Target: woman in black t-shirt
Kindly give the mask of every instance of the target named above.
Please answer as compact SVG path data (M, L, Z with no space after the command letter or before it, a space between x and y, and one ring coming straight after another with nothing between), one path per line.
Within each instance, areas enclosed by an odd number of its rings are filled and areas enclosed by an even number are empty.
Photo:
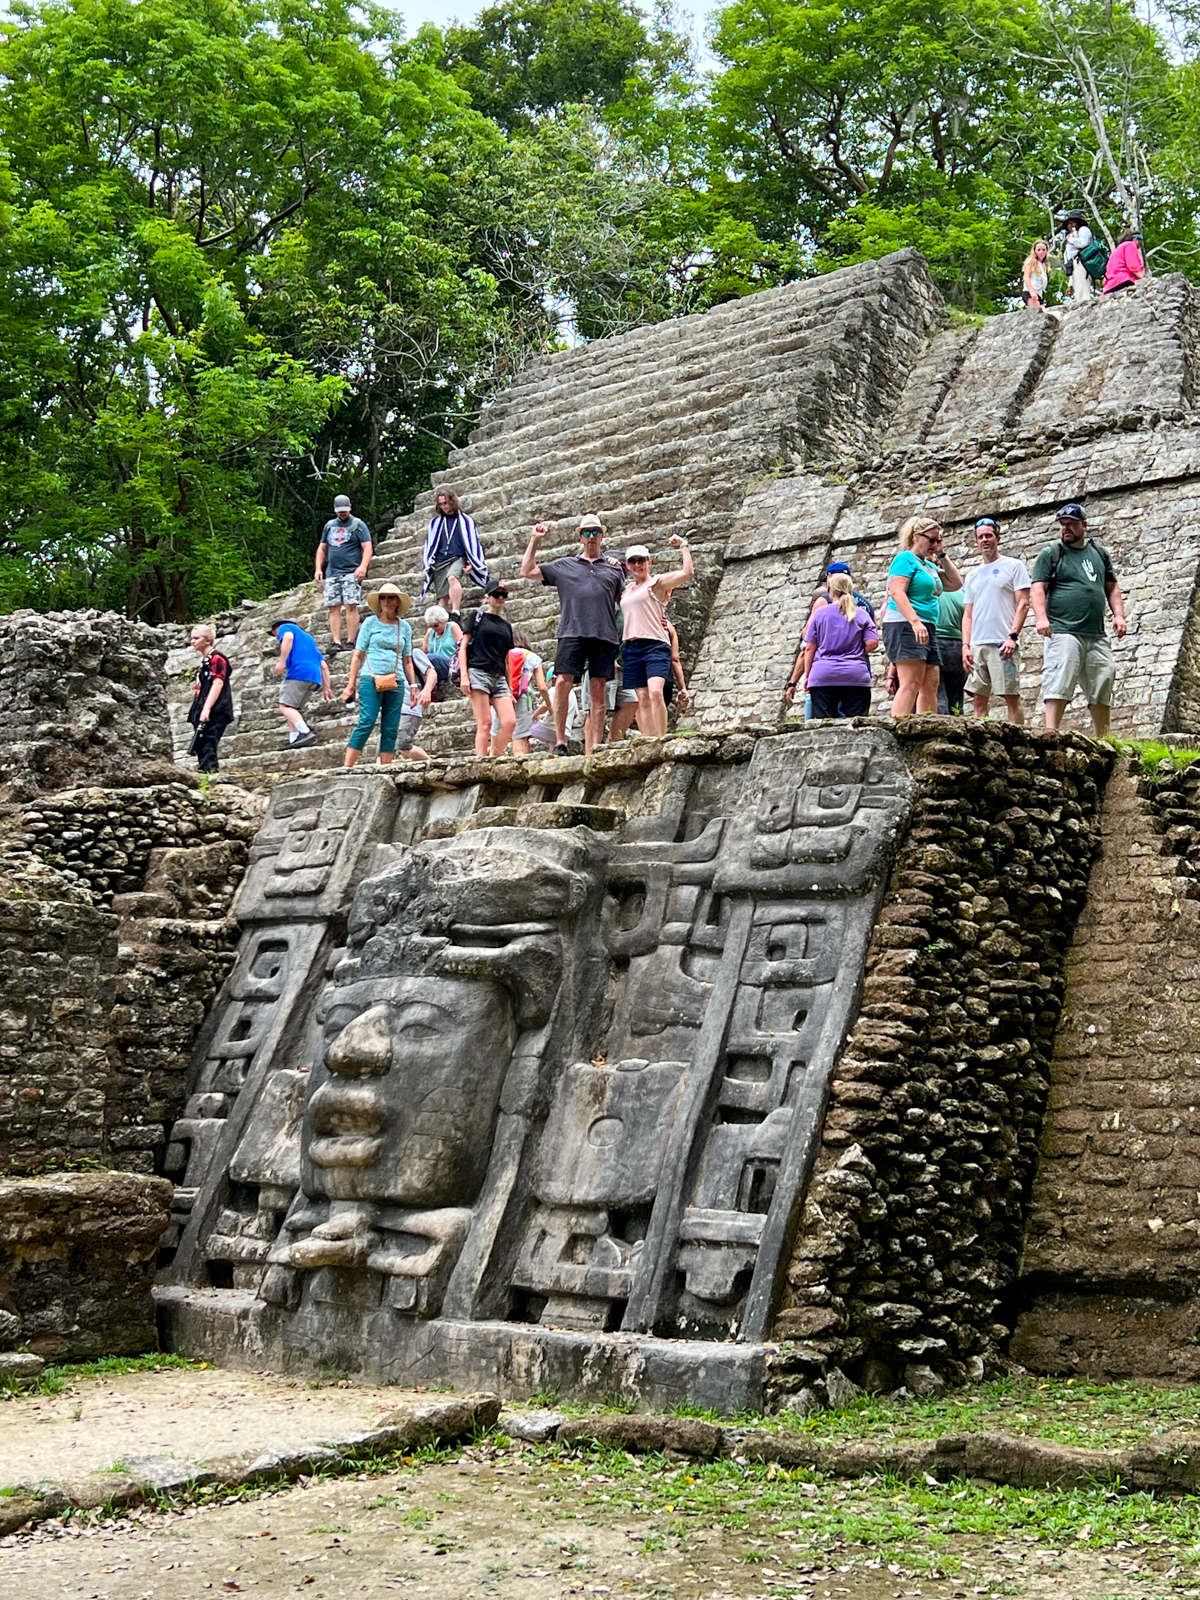
M500 755L506 752L515 728L515 707L508 675L508 652L514 648L513 632L503 613L509 593L503 584L493 581L485 589L484 607L463 621L463 635L459 643L460 684L471 703L476 725L475 752L477 756ZM491 733L491 715L494 708L498 722L498 730L494 738Z
M190 644L202 657L197 673L193 701L188 713L188 721L196 730L191 751L197 755L199 771L214 774L218 772L218 743L234 716L231 689L231 667L227 657L215 649L215 631L210 624L198 624L191 630Z

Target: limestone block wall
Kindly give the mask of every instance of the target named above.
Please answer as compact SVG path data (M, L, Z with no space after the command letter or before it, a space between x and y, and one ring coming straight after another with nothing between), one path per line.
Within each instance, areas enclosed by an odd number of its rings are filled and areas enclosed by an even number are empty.
M911 826L896 857L867 956L862 1008L835 1070L820 1159L808 1195L788 1273L787 1303L775 1323L775 1336L796 1339L778 1363L794 1384L808 1381L822 1362L837 1362L879 1389L901 1380L920 1390L931 1366L953 1382L995 1367L1006 1348L1021 1239L1035 1174L1051 1056L1063 996L1063 959L1087 894L1089 869L1099 841L1098 812L1112 753L1089 740L1048 741L1002 724L919 718L899 732L919 791Z
M1087 1373L1099 1377L1145 1376L1186 1383L1200 1378L1200 1302L1195 1291L1200 1264L1200 1061L1200 902L1195 898L1200 816L1200 768L1147 781L1123 770L1109 784L1102 817L1102 848L1065 971L1066 1003L1049 1072L1051 1088L1030 1220L1022 1257L1014 1356L1035 1371Z

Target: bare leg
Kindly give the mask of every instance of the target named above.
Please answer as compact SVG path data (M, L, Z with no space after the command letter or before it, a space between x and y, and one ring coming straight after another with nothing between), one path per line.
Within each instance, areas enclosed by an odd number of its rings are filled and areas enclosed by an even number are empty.
M1110 706L1098 704L1089 704L1089 711L1091 715L1094 731L1097 738L1102 738L1106 736L1109 730L1110 720Z
M357 637L359 626L359 613L357 605L347 604L345 608L346 626L346 640L347 644L353 644Z
M421 762L425 762L429 760L431 756L422 748L414 745L400 753L407 759Z
M569 696L576 679L571 675L558 674L555 679L553 688L556 741L558 745L566 745L566 731L569 712Z
M1046 699L1044 703L1045 725L1047 731L1058 731L1067 702L1060 699Z
M470 689L470 700L475 720L475 755L482 757L487 756L491 739L491 704L487 691Z
M636 718L639 731L644 737L653 737L656 732L654 716L648 686L636 688L637 702Z
M589 704L585 729L585 754L589 754L596 745L603 743L606 708L606 680L589 677Z
M608 739L608 744L618 744L624 740L638 713L638 704L634 702L627 702L619 705L613 714L610 724Z
M987 694L973 694L972 698L973 702L973 713L976 718L983 718L987 716L989 710L990 698Z
M280 705L279 709L292 732L299 734L304 732L307 726L302 713L294 708Z
M940 666L926 664L919 688L916 708L919 713L926 714L937 713L937 694L940 677Z
M378 760L379 765L385 766L393 764L394 760L394 752L387 752L379 751Z
M663 736L667 733L668 716L664 695L665 679L651 675L648 680L648 689L656 736Z
M331 638L334 643L341 643L341 617L342 607L339 605L328 608L328 626Z
M505 753L511 740L516 719L514 703L511 696L499 696L491 699L489 710L494 709L498 722L498 729L491 741L490 752L492 756L499 756Z
M462 585L459 579L450 574L447 579L449 592L450 610L455 613L461 612L462 596Z
M353 747L347 747L344 756L343 766L348 769L354 767L358 762L360 755L359 750Z
M512 742L512 754L519 756L529 756L531 753L531 744L529 739L525 738L514 738Z
M893 699L892 714L894 718L910 714L916 709L918 694L923 681L926 664L915 660L906 660L896 663L899 686Z
M1005 695L1004 698L1009 722L1016 725L1024 725L1025 721L1023 705L1019 695Z

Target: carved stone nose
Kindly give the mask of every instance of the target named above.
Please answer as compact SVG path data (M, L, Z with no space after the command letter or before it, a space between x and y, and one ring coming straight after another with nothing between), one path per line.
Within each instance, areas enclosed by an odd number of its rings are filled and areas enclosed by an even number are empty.
M326 1050L325 1063L331 1072L348 1077L361 1077L387 1074L391 1066L392 1050L389 1010L385 1005L377 1005L364 1012L347 1025L335 1038Z

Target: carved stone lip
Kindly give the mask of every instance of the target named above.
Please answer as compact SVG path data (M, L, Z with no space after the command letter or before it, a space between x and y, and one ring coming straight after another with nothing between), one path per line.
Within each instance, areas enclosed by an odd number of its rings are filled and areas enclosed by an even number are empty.
M341 1135L313 1140L309 1148L309 1156L314 1165L325 1167L363 1167L375 1164L381 1156L384 1144L382 1136L363 1136Z
M327 1083L318 1088L311 1098L308 1110L309 1123L314 1136L309 1147L309 1156L314 1164L323 1167L368 1166L378 1161L383 1151L386 1114L375 1094L364 1086Z

